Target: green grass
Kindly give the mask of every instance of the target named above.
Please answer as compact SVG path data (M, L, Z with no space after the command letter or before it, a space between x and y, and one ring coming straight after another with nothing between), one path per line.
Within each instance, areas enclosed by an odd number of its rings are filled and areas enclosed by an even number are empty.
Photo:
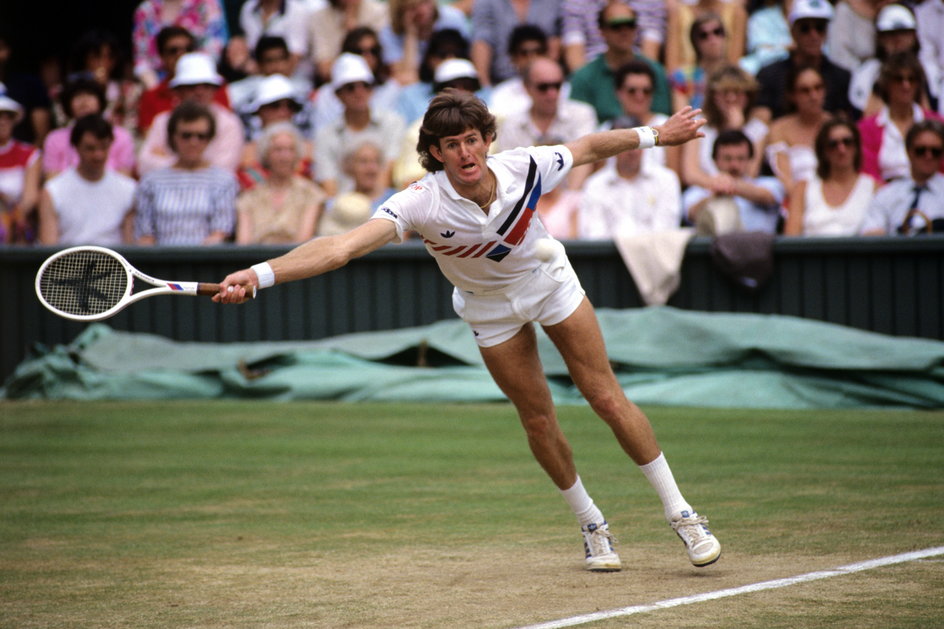
M161 620L174 580L162 581L162 562L184 561L193 566L234 565L295 569L319 558L364 557L443 543L452 548L485 548L496 541L553 550L574 542L574 523L561 499L531 457L511 407L503 405L196 403L0 403L0 627L109 626L120 607L122 620L145 626L228 626L227 617L170 616L167 625ZM685 496L710 516L726 547L762 562L766 556L835 557L834 565L944 544L944 412L867 411L789 412L655 408L647 410ZM655 495L614 442L606 427L584 407L563 407L559 413L587 487L610 518L642 545L665 543L666 531ZM944 607L939 601L909 626L937 622ZM282 609L282 619L303 611ZM829 611L844 618L842 604Z

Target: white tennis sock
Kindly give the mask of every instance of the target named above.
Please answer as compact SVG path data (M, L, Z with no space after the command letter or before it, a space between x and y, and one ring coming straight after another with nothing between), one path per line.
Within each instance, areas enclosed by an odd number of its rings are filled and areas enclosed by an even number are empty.
M594 523L602 524L605 520L601 512L596 506L584 487L578 474L575 484L570 488L566 490L559 490L561 494L567 502L576 516L581 527L585 527L589 524Z
M663 504L666 520L670 522L672 517L683 511L693 512L692 508L685 500L679 490L671 470L665 458L664 453L660 453L656 459L649 463L639 467L657 493Z

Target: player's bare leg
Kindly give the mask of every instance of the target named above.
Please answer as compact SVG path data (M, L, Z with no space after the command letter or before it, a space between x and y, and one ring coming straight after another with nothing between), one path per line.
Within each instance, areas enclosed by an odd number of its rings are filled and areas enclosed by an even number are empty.
M720 555L720 545L707 527L707 519L698 515L681 495L671 471L659 447L649 420L641 410L626 397L617 380L607 357L604 341L593 309L588 299L584 300L575 312L561 323L543 328L560 352L576 385L593 409L611 428L621 446L645 474L662 501L666 519L685 544L691 561L695 566L705 566L717 560Z
M529 445L536 459L557 486L577 517L584 540L586 569L593 571L618 571L622 566L614 548L605 518L587 493L576 471L570 446L559 426L552 398L538 354L536 336L533 325L524 325L514 337L496 346L481 349L481 354L496 383L515 406L526 433Z

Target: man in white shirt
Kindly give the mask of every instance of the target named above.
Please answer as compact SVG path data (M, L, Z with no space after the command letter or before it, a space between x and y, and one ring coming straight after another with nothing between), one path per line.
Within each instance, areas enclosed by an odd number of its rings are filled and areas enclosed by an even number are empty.
M708 529L706 517L696 514L682 496L645 414L627 399L610 366L593 307L586 297L561 245L549 238L539 220L533 220L541 192L559 185L574 165L588 164L638 147L651 148L658 140L674 146L696 137L704 122L696 120L698 112L685 108L658 128L643 127L590 134L565 145L520 148L489 157L488 151L495 134L495 118L475 95L447 90L433 99L425 115L418 146L427 176L387 200L369 221L342 235L315 239L279 257L226 276L214 301L239 304L247 300L247 288L261 288L325 273L391 242L402 241L407 231L420 234L444 275L454 284L453 308L470 326L484 362L498 386L515 405L533 453L578 519L585 544L585 568L596 572L621 570L605 517L588 494L576 470L570 447L560 428L539 357L533 322L538 321L564 357L572 378L594 411L608 424L626 453L640 468L662 501L665 517L686 546L689 559L696 566L706 566L719 558L721 546Z
M944 124L935 120L925 120L912 126L908 132L905 139L910 165L910 176L893 180L878 190L868 208L861 230L862 235L893 235L914 236L931 232L944 232L944 176L940 173L944 151Z
M79 118L72 128L70 141L79 155L79 164L67 169L45 184L39 206L39 242L44 245L74 245L87 244L114 246L132 241L131 220L136 184L134 180L107 167L108 154L114 136L112 126L97 113Z
M577 238L582 239L600 239L611 240L617 234L629 236L674 229L680 227L681 188L679 178L673 171L650 160L643 159L644 151L636 149L622 152L610 161L604 168L590 176L584 185L578 217ZM614 121L613 129L625 129L639 126L636 119L623 117Z
M525 146L568 142L593 132L597 124L595 111L590 105L560 97L564 83L564 73L559 63L546 57L538 57L528 64L522 73L523 85L532 104L528 109L508 116L499 126L497 143L499 151ZM593 168L588 164L573 169L568 179L568 188L579 189Z

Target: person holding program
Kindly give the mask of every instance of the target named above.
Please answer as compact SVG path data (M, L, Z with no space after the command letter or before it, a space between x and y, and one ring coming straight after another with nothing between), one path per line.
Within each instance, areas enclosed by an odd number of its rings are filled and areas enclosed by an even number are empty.
M549 236L533 210L540 193L563 183L572 167L602 160L627 150L683 143L700 135L699 110L685 108L659 126L594 132L562 145L517 148L488 157L489 146L495 137L495 118L475 95L447 90L433 98L424 117L417 148L428 175L388 199L367 222L344 234L311 240L283 255L226 276L214 301L225 303L243 303L249 290L324 274L389 243L401 241L408 231L420 235L445 276L455 285L452 302L458 315L469 324L484 361L496 383L515 406L535 458L556 485L578 519L584 541L586 570L615 571L622 569L606 519L585 488L576 470L570 446L560 427L539 357L533 321L539 322L563 356L574 381L594 411L610 426L619 444L644 473L662 501L666 519L685 544L690 561L697 566L709 565L720 557L721 545L708 529L708 519L696 513L682 495L645 414L626 397L611 368L596 316L562 247Z

